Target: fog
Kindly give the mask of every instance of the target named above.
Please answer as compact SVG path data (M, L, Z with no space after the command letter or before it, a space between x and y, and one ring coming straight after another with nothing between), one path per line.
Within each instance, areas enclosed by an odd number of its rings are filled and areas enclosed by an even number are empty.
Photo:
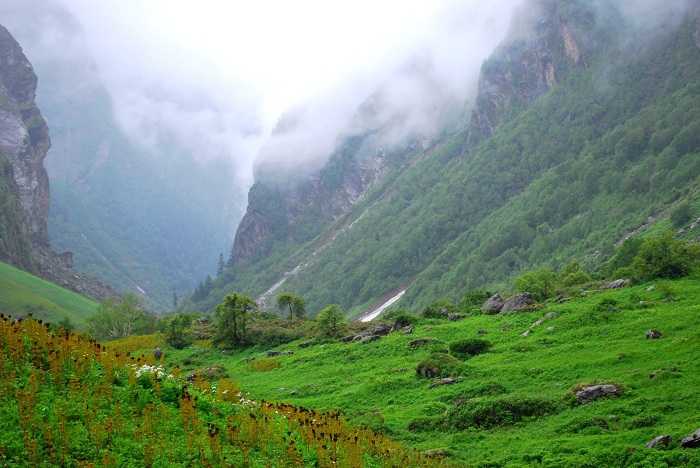
M444 0L428 2L420 0L358 0L351 2L308 0L294 2L201 0L197 2L174 0L127 1L121 0L4 0L0 13L16 25L42 18L42 36L31 45L32 54L67 55L89 51L96 73L109 91L117 120L132 139L155 150L166 142L202 160L225 157L235 165L236 184L250 186L256 158L291 167L318 166L330 153L343 133L362 130L364 126L394 125L386 134L389 145L410 135L428 138L443 127L445 117L464 110L475 91L480 65L504 37L513 16L524 0ZM660 12L683 11L685 0L615 0L629 17L642 23L654 20ZM375 103L370 123L358 121L358 108ZM51 9L61 14L38 15Z

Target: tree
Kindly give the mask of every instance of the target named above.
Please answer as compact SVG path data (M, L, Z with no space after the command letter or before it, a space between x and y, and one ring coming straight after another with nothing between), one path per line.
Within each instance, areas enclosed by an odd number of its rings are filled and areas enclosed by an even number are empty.
M687 201L685 201L677 206L671 213L670 219L674 227L678 228L682 227L688 223L692 218L692 209L690 205Z
M217 272L217 277L219 277L223 274L225 266L224 260L223 253L220 253L218 261Z
M88 320L88 330L95 339L111 339L120 338L136 334L146 334L155 331L156 318L144 310L138 297L132 294L126 294L121 299L110 298L101 303L95 315Z
M191 326L192 320L191 316L184 314L179 314L170 319L167 323L165 331L165 338L167 343L174 348L178 349L182 349L190 345L193 340L192 334L189 328Z
M677 278L686 276L697 266L700 259L700 246L681 240L675 239L671 231L644 240L632 264L633 268L639 279L648 280L659 278Z
M225 348L245 346L246 341L247 322L251 313L257 310L257 304L249 297L238 293L234 293L226 296L223 302L216 307L216 333L214 339L214 343L218 346Z
M289 311L289 321L294 318L303 319L306 313L304 299L292 293L286 293L281 293L277 298L277 305L280 312Z
M320 311L316 319L318 323L320 335L328 337L338 337L344 328L345 320L343 310L339 305L334 304L327 306Z
M521 292L530 292L538 300L545 300L553 295L556 287L557 277L555 272L548 268L542 268L527 272L518 277L515 282L516 289Z
M587 283L592 280L591 276L586 272L576 260L572 260L560 273L562 279L561 282L563 286L569 287Z

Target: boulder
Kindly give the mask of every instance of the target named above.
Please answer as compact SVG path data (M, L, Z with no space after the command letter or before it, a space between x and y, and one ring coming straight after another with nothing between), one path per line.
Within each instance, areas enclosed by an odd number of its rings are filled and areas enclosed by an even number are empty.
M153 352L153 355L156 360L160 360L163 354L161 349L158 347L156 347Z
M388 325L384 324L379 324L374 327L369 333L369 335L385 336L389 334L392 330L392 327Z
M661 435L654 438L648 442L645 446L647 448L655 448L668 447L672 441L672 437L669 435Z
M349 335L340 339L340 341L346 343L354 341L355 339L359 335Z
M316 343L312 340L308 340L310 341L306 341L299 344L299 348L306 348L311 346L315 344Z
M681 447L686 448L696 448L700 447L700 429L697 429L696 431L681 440Z
M267 357L273 357L280 356L282 353L279 351L267 351L266 354Z
M447 317L449 321L458 321L464 319L466 316L463 314L452 313L447 315Z
M659 339L662 337L662 333L660 331L653 329L651 329L647 331L645 335L647 339Z
M408 335L413 333L414 329L413 325L409 325L400 329L400 330L403 334Z
M536 302L530 293L524 292L511 297L504 303L500 313L509 313L522 311L531 309Z
M621 289L627 287L632 283L629 279L618 279L606 284L603 288L604 289Z
M499 294L494 294L482 305L481 310L483 313L492 315L493 314L498 314L502 309L504 305L504 301Z
M430 388L434 388L440 386L446 385L450 385L454 384L458 382L458 379L457 379L449 377L447 378L438 379L430 385Z
M575 392L576 401L582 404L588 403L604 397L620 396L621 390L618 386L611 384L600 384L598 385L592 385L584 387Z

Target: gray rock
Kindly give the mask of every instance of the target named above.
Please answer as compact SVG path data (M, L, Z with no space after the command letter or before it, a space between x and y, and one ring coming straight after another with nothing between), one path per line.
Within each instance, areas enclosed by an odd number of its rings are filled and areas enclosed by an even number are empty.
M354 341L355 339L358 335L349 335L340 339L340 341L346 343Z
M504 305L504 302L502 298L499 294L494 294L482 305L481 310L483 313L491 315L492 314L498 314L502 309Z
M584 387L575 393L576 400L580 403L585 404L604 397L610 397L619 396L621 392L620 388L618 386L611 384L602 384L598 385L593 385Z
M700 429L697 429L696 431L681 440L681 447L686 448L696 448L700 447Z
M273 357L280 356L282 353L279 351L267 351L266 354L267 357Z
M299 348L306 348L311 346L316 343L312 340L308 340L310 341L306 341L299 344Z
M632 282L628 279L618 279L606 284L603 288L604 289L620 289L628 287L631 283Z
M662 337L662 333L660 331L653 329L651 329L647 331L645 335L647 339L659 339Z
M392 327L388 325L382 324L380 324L376 326L367 334L372 335L385 336L389 334L392 330Z
M524 292L511 297L505 302L501 310L501 313L509 313L522 311L531 309L536 302L530 293Z
M452 313L447 315L447 317L449 321L458 321L464 319L466 316L463 314Z
M414 328L411 324L400 329L401 332L406 335L412 334L414 330Z
M161 349L158 347L156 347L153 352L153 355L156 360L160 360L163 354Z
M669 435L661 435L654 438L648 442L645 446L647 448L655 448L668 447L672 441L672 437Z
M448 378L444 378L437 380L430 385L430 388L434 388L440 386L446 385L450 385L454 384L458 382L458 379L457 379L449 377Z

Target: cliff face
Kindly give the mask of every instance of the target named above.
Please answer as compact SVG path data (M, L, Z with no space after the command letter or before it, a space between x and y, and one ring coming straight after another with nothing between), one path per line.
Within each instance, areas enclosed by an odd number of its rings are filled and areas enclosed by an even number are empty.
M4 223L0 228L0 258L70 289L99 299L114 295L111 289L103 284L72 271L72 255L68 252L58 255L50 249L47 225L49 205L49 182L44 163L50 144L48 127L35 102L37 76L19 45L6 28L0 26L0 203L0 219Z
M523 108L548 91L572 71L585 67L590 53L605 37L596 37L593 31L597 24L595 11L575 0L562 1L540 0L527 3L525 8L517 15L508 39L482 67L478 93L471 119L469 141L472 145L492 135L496 127L516 111Z
M348 212L380 173L383 164L381 152L377 151L370 157L358 157L358 153L367 137L357 136L347 138L322 170L298 179L293 176L276 174L271 176L262 175L249 192L248 207L236 233L230 263L236 265L252 260L269 252L276 242L289 242L302 243L315 237L323 227Z
M37 80L32 67L24 55L19 45L5 28L0 25L0 151L11 166L12 180L22 211L24 224L33 244L47 246L48 242L47 222L49 202L49 187L47 174L43 162L50 145L47 125L34 102Z

